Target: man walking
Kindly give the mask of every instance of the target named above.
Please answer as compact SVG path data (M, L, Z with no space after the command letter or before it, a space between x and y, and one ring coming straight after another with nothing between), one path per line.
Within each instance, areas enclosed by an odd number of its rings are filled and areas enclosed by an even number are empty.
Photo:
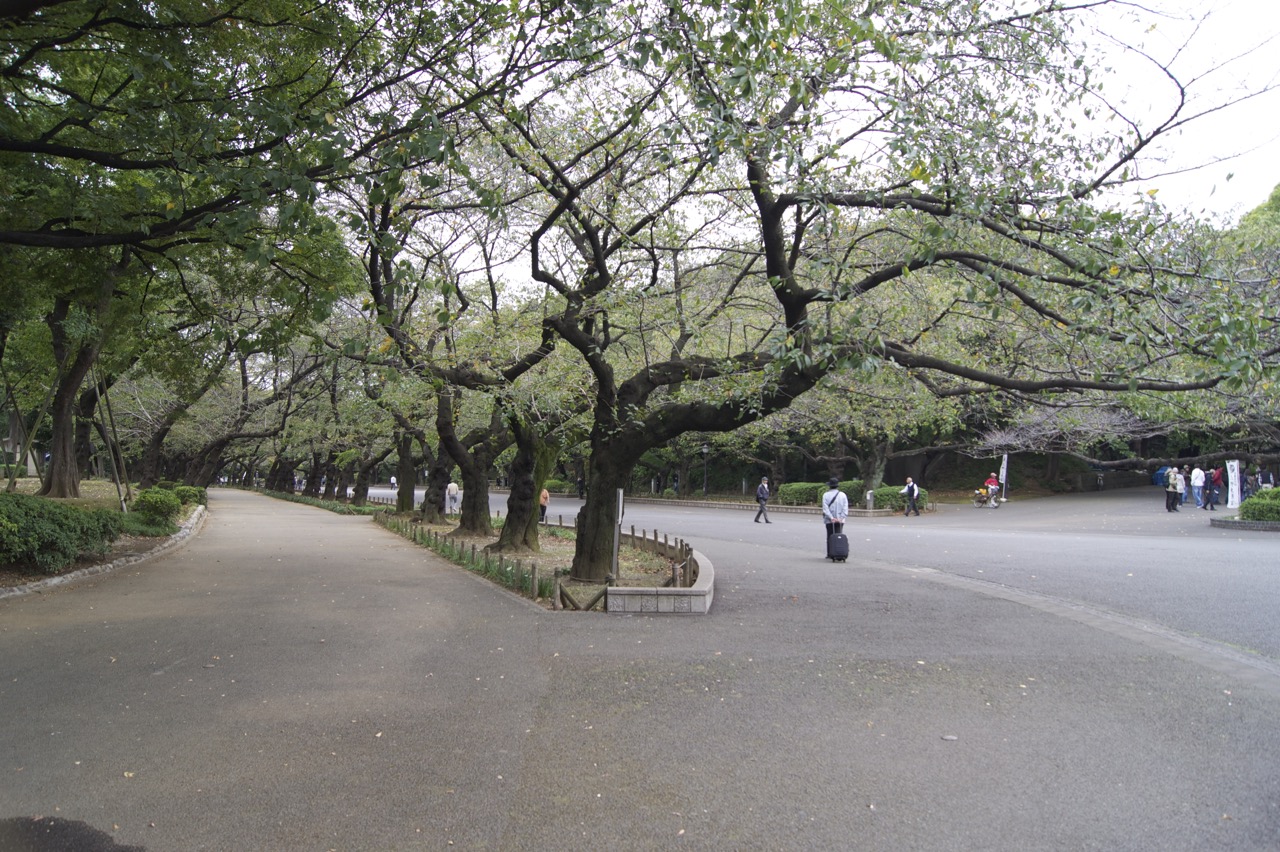
M919 516L917 501L919 494L919 489L911 477L906 477L906 486L899 492L906 496L906 508L904 512L904 516L909 516L913 514Z
M1196 502L1197 508L1205 508L1204 498L1205 472L1197 463L1191 473L1191 482L1192 494Z
M1215 511L1222 490L1225 486L1224 469L1220 464L1205 473L1205 508Z
M759 505L759 508L754 522L759 523L763 514L764 523L771 523L768 517L767 510L767 502L770 497L770 492L767 478L762 478L756 493L756 499Z

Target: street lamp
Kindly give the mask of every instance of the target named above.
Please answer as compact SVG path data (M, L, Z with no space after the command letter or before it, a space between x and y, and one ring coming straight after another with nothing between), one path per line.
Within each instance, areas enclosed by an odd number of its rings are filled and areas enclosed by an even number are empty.
M709 445L704 443L701 448L704 459L704 476L703 489L704 499L707 495L707 462L710 450Z

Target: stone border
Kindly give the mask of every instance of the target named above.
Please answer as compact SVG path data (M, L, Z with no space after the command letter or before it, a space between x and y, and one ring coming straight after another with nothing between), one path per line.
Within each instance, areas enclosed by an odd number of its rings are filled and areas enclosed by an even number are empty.
M1270 521L1253 521L1236 518L1215 518L1210 519L1211 527L1244 531L1280 532L1280 522Z
M638 613L652 614L657 613L704 615L708 613L714 597L714 568L710 560L698 551L689 548L687 552L687 569L695 572L696 579L692 587L632 587L610 586L606 592L607 613Z
M0 599L8 598L46 590L139 563L168 552L184 544L199 531L207 514L206 506L198 505L189 518L183 523L178 532L170 536L154 548L144 553L122 557L110 562L91 566L18 586L0 589Z

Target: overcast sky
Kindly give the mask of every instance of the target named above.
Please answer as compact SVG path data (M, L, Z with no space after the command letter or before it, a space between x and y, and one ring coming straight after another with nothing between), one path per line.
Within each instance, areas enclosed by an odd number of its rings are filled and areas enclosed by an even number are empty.
M1193 172L1157 178L1143 185L1144 189L1158 189L1158 199L1167 205L1232 220L1264 202L1280 180L1280 0L1150 0L1142 7L1131 5L1105 26L1119 33L1126 42L1169 64L1173 72L1190 87L1189 112L1196 112L1270 86L1276 90L1204 117L1168 138L1158 153L1171 169L1200 167ZM1139 70L1134 56L1114 63L1121 72L1119 83L1129 88L1127 109L1146 110L1149 117L1167 113L1174 89L1166 82ZM1145 172L1154 173L1154 163Z

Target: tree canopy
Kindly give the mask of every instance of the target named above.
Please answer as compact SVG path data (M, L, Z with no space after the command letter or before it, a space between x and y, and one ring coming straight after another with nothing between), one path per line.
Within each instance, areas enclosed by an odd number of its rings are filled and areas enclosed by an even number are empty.
M50 494L73 494L84 386L182 387L139 425L138 445L155 472L188 410L219 422L200 446L186 437L186 476L210 477L238 448L284 483L301 467L318 482L358 482L391 453L428 470L435 502L455 464L466 482L463 525L487 530L487 484L498 458L511 458L513 527L503 545L537 546L528 501L556 466L577 458L588 487L573 572L580 580L606 579L618 489L657 451L680 450L757 424L806 447L815 465L856 464L870 481L899 453L960 444L1017 445L1093 455L1122 435L1195 433L1201 444L1264 451L1274 423L1277 196L1230 231L1169 212L1150 195L1126 192L1155 142L1193 120L1194 85L1152 59L1170 94L1164 114L1129 114L1087 49L1096 10L1119 4L693 0L627 4L558 0L537 4L284 3L279 0L154 5L75 1L38 4L0 19L0 243L4 270L38 283L38 295L10 282L3 317L4 363L20 364L29 384L5 379L24 412L39 410L37 387L49 387ZM848 403L874 399L878 418Z

